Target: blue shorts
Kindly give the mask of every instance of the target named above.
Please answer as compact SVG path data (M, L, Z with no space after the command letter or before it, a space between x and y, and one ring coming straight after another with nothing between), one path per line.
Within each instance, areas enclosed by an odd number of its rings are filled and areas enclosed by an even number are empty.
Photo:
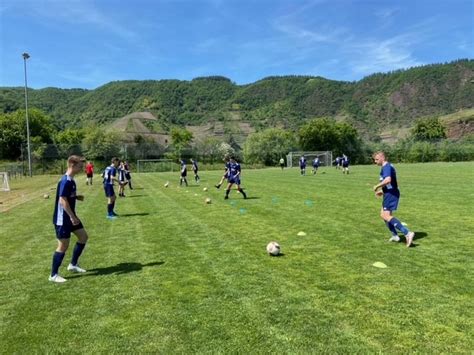
M55 227L56 235L57 239L69 239L71 235L71 233L77 230L85 228L84 227L81 221L78 225L61 225L63 226L55 225Z
M387 193L384 193L383 197L383 201L382 206L384 211L393 211L397 210L398 205L399 201L399 196Z
M237 176L231 176L228 178L228 182L232 184L235 184L240 185L240 178Z
M107 197L111 197L115 196L114 188L113 185L107 184L104 185L105 196Z

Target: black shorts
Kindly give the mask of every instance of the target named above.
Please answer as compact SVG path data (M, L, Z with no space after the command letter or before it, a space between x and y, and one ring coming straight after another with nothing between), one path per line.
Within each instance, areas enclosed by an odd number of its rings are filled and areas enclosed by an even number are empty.
M84 227L81 221L78 225L64 225L60 226L56 225L55 226L56 235L57 239L69 239L71 235L71 233L77 230L83 229Z
M87 173L86 176L87 174L87 178L92 178L93 177L93 173Z

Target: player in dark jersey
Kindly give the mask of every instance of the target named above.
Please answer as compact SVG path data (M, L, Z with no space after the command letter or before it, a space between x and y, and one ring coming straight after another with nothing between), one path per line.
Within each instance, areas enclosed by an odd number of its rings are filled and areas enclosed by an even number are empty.
M312 167L313 167L312 171L313 175L316 174L318 169L320 165L320 161L318 157L315 157L312 162Z
M383 196L382 208L380 215L385 222L392 235L389 240L390 241L398 242L400 239L397 232L397 229L404 234L406 239L406 245L408 248L412 244L415 233L410 231L396 218L391 214L397 209L400 197L400 193L398 186L395 168L386 159L384 152L380 151L373 155L374 162L381 167L380 178L380 182L372 188L377 196Z
M51 273L49 277L49 281L59 283L66 282L66 279L60 276L58 272L66 252L69 246L71 233L73 233L77 236L78 240L74 248L71 261L67 268L67 271L83 273L87 271L78 266L78 260L84 249L88 238L87 232L75 212L76 200L83 201L84 197L81 195L77 195L76 188L76 184L74 180L74 176L83 170L85 158L73 155L68 158L68 167L66 172L58 183L57 187L53 220L58 244L56 250L53 255Z
M214 186L218 189L219 189L225 180L228 179L229 175L229 167L230 169L229 157L225 155L224 159L223 159L225 164L224 169L224 173L219 183Z
M198 174L198 165L196 160L192 159L191 160L193 173L194 173L195 182L199 184L200 178Z
M111 165L106 168L104 172L104 178L103 182L105 194L108 200L107 205L107 219L114 219L118 216L114 211L116 196L114 190L114 181L118 180L117 172L117 168L119 164L119 159L115 157L111 159Z
M304 155L302 155L299 160L300 173L301 175L305 175L306 165L306 159Z
M126 178L126 173L125 164L122 160L118 168L118 173L119 193L119 197L125 197L124 190L125 186L128 184L128 180Z
M342 165L342 170L343 174L349 174L349 159L344 153L341 162L340 160L340 165Z
M241 182L240 180L241 174L241 167L239 163L237 163L237 162L233 156L231 156L230 159L229 163L228 178L228 185L226 190L225 199L228 199L229 194L232 186L235 184L237 185L237 190L243 195L244 199L248 198L246 194L240 186Z
M130 190L133 190L131 178L130 166L128 162L129 161L124 161L124 165L125 177L128 183Z
M181 159L180 162L181 167L180 172L180 186L182 186L183 181L187 187L188 186L187 179L186 180L187 172L187 167L185 162L184 159Z

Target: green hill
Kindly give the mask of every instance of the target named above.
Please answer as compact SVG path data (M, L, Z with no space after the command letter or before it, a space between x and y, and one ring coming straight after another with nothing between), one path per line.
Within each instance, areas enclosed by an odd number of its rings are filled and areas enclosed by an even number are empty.
M212 125L219 135L221 126L224 134L242 134L237 127L246 125L248 132L265 127L275 126L296 129L306 120L316 117L326 116L350 122L366 137L378 137L385 132L405 129L412 126L415 120L421 117L448 115L460 110L474 108L474 60L465 59L445 64L435 64L387 73L376 73L356 82L333 81L321 77L301 76L269 77L248 85L236 85L230 79L220 76L196 78L190 81L169 80L151 81L118 81L109 83L94 90L48 88L28 91L30 107L38 107L52 116L57 128L74 127L92 121L102 124L109 124L133 112L149 112L157 118L161 129L167 131L172 125L191 126L201 126ZM24 88L0 88L0 112L10 112L24 107Z

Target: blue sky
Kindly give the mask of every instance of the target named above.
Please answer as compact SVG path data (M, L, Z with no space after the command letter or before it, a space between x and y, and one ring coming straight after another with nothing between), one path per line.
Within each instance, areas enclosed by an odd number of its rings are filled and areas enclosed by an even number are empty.
M474 58L474 0L249 0L0 0L0 86L24 86L23 52L28 52L31 56L27 63L28 85L34 88L52 87L93 89L114 80L176 79L189 80L197 76L223 75L238 84L247 84L272 75L313 75L335 80L355 81L376 72L383 72L427 64L446 62L461 58Z

